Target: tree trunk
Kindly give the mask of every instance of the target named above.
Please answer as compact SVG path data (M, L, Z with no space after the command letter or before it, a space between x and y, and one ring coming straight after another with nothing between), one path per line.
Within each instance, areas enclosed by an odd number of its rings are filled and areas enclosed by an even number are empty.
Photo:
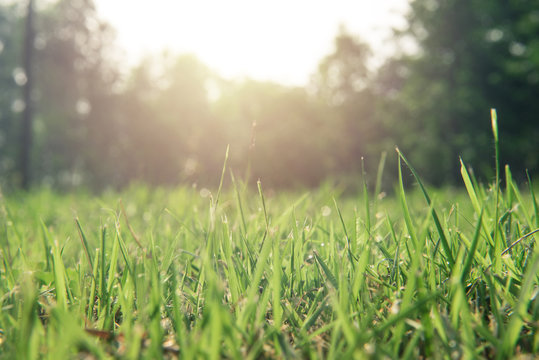
M20 167L21 185L23 189L28 189L31 182L31 160L30 156L32 147L32 129L33 111L32 96L33 76L32 71L34 43L33 12L33 0L28 0L27 13L25 28L25 33L23 53L23 65L27 80L23 87L23 98L25 106L22 116L22 123L20 147L20 156L19 163Z

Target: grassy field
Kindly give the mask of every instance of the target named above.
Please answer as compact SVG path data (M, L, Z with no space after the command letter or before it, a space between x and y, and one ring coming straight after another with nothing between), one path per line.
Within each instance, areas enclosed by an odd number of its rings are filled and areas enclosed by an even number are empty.
M86 193L61 195L45 190L9 195L0 200L0 305L0 357L25 359L106 358L350 358L505 358L539 353L539 276L539 251L536 245L539 217L532 185L521 188L513 182L509 169L504 169L504 186L478 184L463 164L463 190L426 190L401 154L402 173L394 195L384 197L379 188L364 191L356 196L343 196L329 186L302 194L265 191L260 183L257 192L234 180L226 191L190 188L154 189L138 186L119 193L106 193L96 197ZM409 191L403 188L403 179L413 185Z

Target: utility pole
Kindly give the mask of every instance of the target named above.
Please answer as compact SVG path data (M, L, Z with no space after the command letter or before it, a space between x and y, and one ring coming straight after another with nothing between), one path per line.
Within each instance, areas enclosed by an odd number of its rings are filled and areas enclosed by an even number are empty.
M22 116L20 148L20 157L19 161L21 181L21 185L23 189L28 189L31 182L31 160L30 156L33 142L32 135L33 111L32 97L33 77L32 69L34 50L34 30L33 21L34 11L33 6L34 0L28 0L23 53L23 66L26 77L26 82L23 86L22 93L25 106Z

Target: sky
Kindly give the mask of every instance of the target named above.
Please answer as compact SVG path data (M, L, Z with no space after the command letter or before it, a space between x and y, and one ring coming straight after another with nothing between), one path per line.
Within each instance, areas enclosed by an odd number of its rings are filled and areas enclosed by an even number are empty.
M123 49L124 57L129 64L134 65L144 56L167 49L179 54L184 53L194 54L204 63L224 77L230 78L247 77L263 81L272 81L290 85L305 85L323 57L331 53L334 39L340 25L344 25L348 32L357 35L372 46L379 59L390 53L389 40L392 27L401 27L405 24L403 15L407 8L407 0L248 0L95 0L98 13L117 30L117 44Z

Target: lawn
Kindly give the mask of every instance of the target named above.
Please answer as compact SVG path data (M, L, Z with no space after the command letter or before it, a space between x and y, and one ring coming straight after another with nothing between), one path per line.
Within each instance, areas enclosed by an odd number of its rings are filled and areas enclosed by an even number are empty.
M536 245L539 217L532 184L515 184L509 169L497 170L497 181L483 185L462 164L463 189L427 189L401 153L398 185L385 197L377 183L350 196L329 185L303 193L267 190L262 181L255 190L232 177L229 186L212 190L190 187L170 189L135 186L120 192L60 194L46 189L4 195L0 202L0 305L0 357L25 359L178 358L441 358L506 358L539 352L539 251ZM225 161L224 179L230 179Z

